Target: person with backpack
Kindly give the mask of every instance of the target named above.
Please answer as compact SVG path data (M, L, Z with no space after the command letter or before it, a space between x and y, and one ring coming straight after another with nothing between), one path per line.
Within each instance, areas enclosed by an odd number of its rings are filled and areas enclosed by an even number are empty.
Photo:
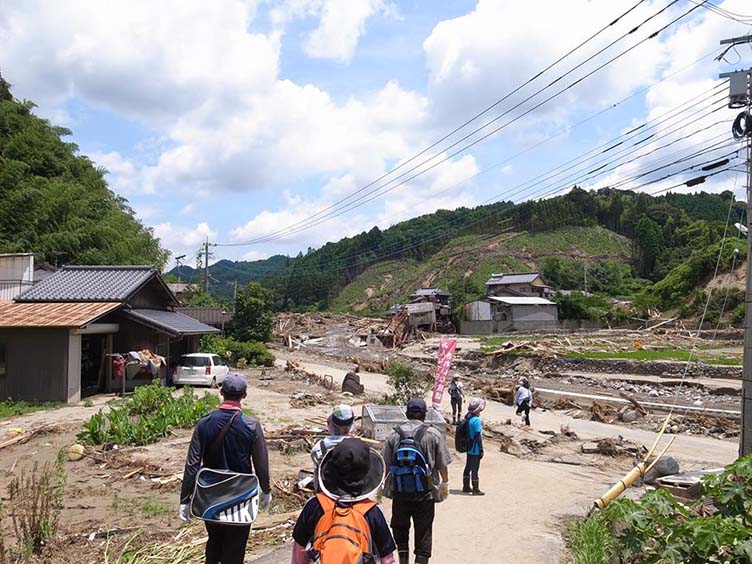
M449 492L448 469L451 459L445 439L438 430L424 423L427 410L425 401L420 398L412 398L407 402L406 411L408 422L398 426L385 442L383 453L384 459L390 466L384 487L384 496L392 498L392 512L391 525L397 547L400 564L407 564L409 560L409 533L412 520L415 536L415 564L428 564L432 550L432 529L435 513L435 503L446 500Z
M384 459L360 439L349 437L341 441L323 457L319 467L319 480L322 491L308 501L300 513L293 530L293 541L292 564L368 564L372 563L395 564L393 554L396 546L384 515L376 502L369 499L381 486L385 471Z
M452 424L459 424L462 416L462 406L464 395L464 385L459 379L457 375L454 375L448 389L450 397L452 410Z
M457 434L466 434L468 442L466 464L463 473L463 493L467 493L480 496L485 495L479 488L479 472L480 462L484 455L482 436L482 421L479 414L485 409L486 403L482 398L470 398L468 405L468 411L464 420L457 430Z
M349 435L353 430L355 418L352 408L349 405L343 404L335 407L327 419L328 436L316 442L312 448L311 453L311 457L314 467L313 482L315 491L320 491L318 480L318 471L320 463L327 452L333 448Z
M519 385L515 393L514 400L514 405L517 406L516 415L521 416L523 422L526 426L530 426L530 422L529 415L532 404L532 394L529 381L526 377L522 377L519 382Z
M179 518L186 523L191 517L190 506L199 470L206 468L256 475L261 490L258 507L263 510L269 508L272 499L269 474L267 448L260 423L242 412L241 400L247 397L247 384L245 378L235 373L225 377L220 390L223 400L218 409L210 413L199 421L193 432L186 460L180 497ZM240 564L244 562L247 541L251 525L223 524L206 520L205 525L208 535L205 552L205 564Z

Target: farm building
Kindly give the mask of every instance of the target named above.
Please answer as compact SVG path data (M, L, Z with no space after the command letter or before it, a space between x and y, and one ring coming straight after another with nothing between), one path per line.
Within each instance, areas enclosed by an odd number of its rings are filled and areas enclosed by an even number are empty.
M461 326L461 334L484 334L499 333L511 331L525 331L548 330L558 328L558 308L555 303L541 297L495 296L490 296L464 305L465 318Z
M0 301L0 399L9 398L21 400L75 402L83 396L124 388L131 389L156 377L165 380L169 375L170 358L198 350L199 335L220 331L174 310L179 304L157 271L147 266L77 266L63 268L10 301ZM158 355L151 364L144 361L149 370L123 371L122 377L113 365L113 354L127 355L131 351L149 351L143 356Z

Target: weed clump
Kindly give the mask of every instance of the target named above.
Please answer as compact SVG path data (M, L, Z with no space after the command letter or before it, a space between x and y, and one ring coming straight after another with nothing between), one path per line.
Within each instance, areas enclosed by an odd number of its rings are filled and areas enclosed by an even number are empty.
M202 397L196 396L190 387L185 387L182 394L177 397L173 396L174 388L163 386L156 382L149 385L136 388L132 398L117 406L113 406L108 413L97 412L83 424L83 431L77 435L79 442L90 445L99 445L112 444L141 446L153 443L166 436L175 428L191 428L205 415L218 406L219 402L217 396L207 393Z
M61 453L54 464L47 463L41 466L35 463L31 472L23 471L8 484L8 506L11 520L18 547L18 552L24 557L34 554L40 554L45 546L56 535L59 517L62 508L63 492L65 484L65 471L63 465L63 457ZM0 563L4 558L4 548L0 540Z

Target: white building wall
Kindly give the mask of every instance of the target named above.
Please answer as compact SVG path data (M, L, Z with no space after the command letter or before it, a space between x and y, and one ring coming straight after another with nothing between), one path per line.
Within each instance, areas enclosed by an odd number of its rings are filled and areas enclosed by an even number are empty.
M33 282L34 259L32 254L0 254L0 300L13 300L20 294L32 286Z

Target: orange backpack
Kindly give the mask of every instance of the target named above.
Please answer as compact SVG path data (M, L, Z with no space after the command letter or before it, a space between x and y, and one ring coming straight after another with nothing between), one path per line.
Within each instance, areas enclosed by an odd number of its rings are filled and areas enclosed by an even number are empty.
M314 561L318 564L359 564L363 562L371 562L371 558L363 558L370 554L371 537L369 525L364 515L378 504L368 499L349 505L337 505L334 500L322 493L317 493L317 498L323 510L324 514L317 523L311 546L312 550L317 557Z

